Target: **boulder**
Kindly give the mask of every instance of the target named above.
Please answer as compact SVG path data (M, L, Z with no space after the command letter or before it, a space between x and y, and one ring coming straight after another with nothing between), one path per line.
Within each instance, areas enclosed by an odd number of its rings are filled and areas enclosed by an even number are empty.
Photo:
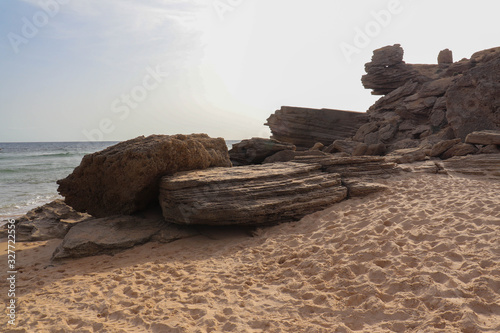
M463 156L477 153L478 152L478 148L477 148L473 145L465 143L459 143L453 146L441 155L442 160L443 159L448 159L455 156Z
M154 135L147 137L142 136L131 140L119 143L104 150L84 157L80 165L66 178L58 181L60 194L65 197L65 202L76 210L82 212L86 212L96 217L103 217L120 214L129 214L140 211L157 202L159 179L163 176L173 174L178 171L209 168L210 167L231 167L225 140L221 138L213 139L204 134L194 134L192 135Z
M229 150L229 156L234 166L248 165L253 164L260 164L268 157L280 151L287 150L295 151L296 149L295 145L280 142L272 139L258 138L251 138L253 139L244 140L239 143L233 145L231 150Z
M483 131L479 131L473 132L467 135L465 142L468 143L472 144L489 145L500 145L500 131L491 131L485 130ZM499 116L500 118L500 113Z
M347 194L347 190L341 183L340 175L323 173L319 164L302 164L290 162L228 168L216 168L200 171L180 172L173 176L162 177L160 185L160 203L165 219L179 224L228 225L268 225L297 220L308 214L324 209L344 199Z
M161 214L157 214L156 217L128 216L117 216L87 220L76 225L67 233L59 247L53 253L52 259L72 258L90 256L100 254L110 254L147 242L166 225Z
M350 140L335 140L331 145L327 147L327 149L323 151L329 153L343 152L348 153L346 154L352 155L357 148L358 146L363 145L362 143ZM358 151L361 151L361 148L359 148ZM365 150L366 152L366 147Z
M399 164L416 162L419 161L424 161L430 153L431 150L420 147L414 148L400 149L392 152L386 156L386 160L394 162Z
M440 156L449 149L457 144L461 142L461 140L459 139L454 139L452 140L447 140L441 141L435 144L432 148L430 152L430 156L433 157L438 157Z
M488 145L481 148L478 153L481 154L496 154L500 153L500 146L496 145Z
M367 113L326 109L314 109L284 106L268 118L266 125L270 127L273 139L295 145L298 147L311 148L318 142L326 146L337 140L347 139L353 136L359 128L368 121L368 117Z
M373 89L372 94L375 95L385 95L405 85L408 81L417 79L418 72L413 69L411 65L407 65L403 60L403 56L404 52L399 43L392 46L388 46L378 49L373 52L372 60L364 66L367 74L362 76L362 84L367 89Z
M347 180L342 183L347 187L348 191L348 195L350 198L355 197L363 197L368 195L374 193L387 190L388 186L382 184L371 182L366 182L355 179L353 180Z
M487 59L487 62L481 62L467 72L452 85L448 90L446 94L447 102L447 120L455 132L456 136L465 141L468 134L476 131L491 130L500 130L500 86L500 53L493 52L492 58L476 56L479 59Z
M40 241L64 237L71 227L92 217L87 214L77 212L69 206L65 204L63 200L58 199L44 205L31 210L25 215L16 220L16 241L22 242L27 241ZM7 235L7 231L4 227L0 234L3 236Z
M500 154L495 154L493 155L474 155L454 157L444 161L443 162L444 169L450 174L469 175L476 175L498 180L500 179Z

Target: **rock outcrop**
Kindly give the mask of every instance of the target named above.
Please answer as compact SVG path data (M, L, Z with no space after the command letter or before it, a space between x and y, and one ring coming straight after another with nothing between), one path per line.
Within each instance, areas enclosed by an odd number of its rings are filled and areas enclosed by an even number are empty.
M237 144L233 144L232 148L229 152L230 159L234 166L238 166L254 164L260 164L268 157L280 151L287 150L295 151L296 149L295 145L280 142L272 139L258 138L251 138L253 139L244 140Z
M483 131L473 132L467 135L465 142L468 143L472 144L487 145L500 145L500 131L491 131L485 130Z
M88 214L80 213L76 211L59 199L46 204L31 210L25 215L16 220L16 241L24 242L25 241L40 241L58 238L64 238L69 229L79 223L92 217ZM1 230L0 235L7 236L6 230Z
M400 45L396 45L384 47L373 52L372 61L365 66L367 74L362 77L362 82L367 89L373 89L372 95L384 95L368 110L369 122L360 127L353 139L368 145L377 144L385 144L388 152L399 149L417 147L421 145L433 145L441 141L459 138L463 142L468 134L475 131L500 129L500 96L498 92L500 88L500 47L475 53L470 59L463 59L453 64L451 51L443 49L438 58L438 64L430 65L420 65L406 64L403 60L403 50ZM470 147L463 146L461 151L473 151Z
M340 175L323 173L319 164L301 164L289 162L228 168L213 168L208 170L184 172L162 178L160 186L160 202L165 220L180 224L229 225L268 225L297 220L308 214L318 211L344 199L347 194L347 190L341 183Z
M447 119L451 126L455 132L456 136L464 140L468 134L475 131L488 130L500 130L500 48L489 50L473 55L471 61L474 67L458 79L447 91L446 96Z
M178 171L209 168L210 167L227 167L231 166L225 141L221 138L213 139L204 134L194 134L192 135L154 135L147 137L142 137L119 143L104 150L84 157L80 165L66 178L58 181L60 194L65 197L65 202L76 210L82 212L86 212L96 217L103 217L121 214L129 214L146 209L150 205L157 202L159 181L162 176L171 175Z
M442 162L445 170L450 174L472 175L492 178L497 180L500 179L500 154L495 154L493 155L471 155L451 158Z
M266 124L270 127L272 134L272 138L279 141L289 143L301 147L310 148L319 142L326 146L331 145L335 140L351 138L360 127L368 121L368 117L365 113L326 109L314 109L284 106L268 118Z

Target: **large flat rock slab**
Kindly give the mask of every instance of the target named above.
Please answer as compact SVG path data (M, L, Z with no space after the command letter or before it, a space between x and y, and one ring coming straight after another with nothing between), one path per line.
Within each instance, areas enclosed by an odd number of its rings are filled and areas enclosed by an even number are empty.
M171 175L179 171L198 169L205 169L211 167L227 167L231 166L225 141L221 138L213 139L204 134L195 134L191 135L154 135L147 137L140 137L117 144L102 151L87 155L83 158L81 164L66 178L58 181L60 194L65 197L65 202L78 211L86 212L96 217L103 217L122 214L129 214L146 209L151 204L157 202L159 181L162 176Z
M198 233L190 228L171 224L165 223L160 212L129 216L117 216L95 219L91 219L80 223L71 228L64 238L61 244L54 252L52 259L74 258L90 256L102 254L112 254L152 240L167 243L180 239L194 236Z
M200 171L182 172L172 176L163 177L160 184L160 203L165 219L169 222L181 224L229 225L268 225L297 220L308 214L324 209L347 197L347 188L342 186L339 174L322 173L320 164L313 164L309 165L291 162L256 165L228 168L216 168Z
M481 154L479 155L459 156L448 159L443 162L444 169L450 174L481 176L500 180L500 154Z
M349 111L326 109L316 109L284 106L268 118L266 123L270 128L272 132L272 138L279 141L293 144L299 147L312 148L318 141L326 146L331 144L336 140L346 139L354 136L359 128L368 121L368 115L365 113Z
M500 131L489 130L485 130L483 131L479 131L473 132L467 135L465 142L468 143L472 144L489 145L500 145Z

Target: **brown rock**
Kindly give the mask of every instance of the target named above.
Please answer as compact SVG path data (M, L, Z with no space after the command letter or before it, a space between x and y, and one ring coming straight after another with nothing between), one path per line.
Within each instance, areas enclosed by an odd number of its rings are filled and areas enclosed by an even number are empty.
M69 229L79 223L92 217L87 214L77 212L69 206L65 204L63 200L58 199L44 205L31 210L25 215L16 220L15 226L16 234L16 241L22 242L29 241L40 241L58 238L64 238ZM3 228L0 232L0 235L7 237L7 229Z
M318 141L315 145L308 150L313 151L322 151L325 147L325 145L323 143L319 142Z
M446 94L447 102L447 120L455 132L456 136L465 141L468 134L475 131L490 130L500 130L500 90L500 54L492 53L497 56L484 63L480 63L466 73L453 84L448 90Z
M123 250L148 241L166 225L161 214L152 217L130 216L116 216L104 218L87 220L76 225L67 233L61 244L53 253L52 259L57 259L83 257L101 254L112 254L118 251Z
M479 150L479 154L496 154L500 153L500 149L498 145L488 145L484 147L483 147Z
M473 145L465 143L458 143L449 149L444 153L441 156L442 159L448 159L455 156L463 156L477 153L478 149Z
M271 156L280 151L286 150L290 150L294 151L296 148L294 145L280 142L272 139L256 138L251 138L253 139L244 140L239 143L233 145L232 149L228 151L231 160L235 166L242 165L257 164L261 164L267 157Z
M346 139L352 137L360 127L368 121L368 116L366 113L326 109L313 109L283 106L268 118L266 123L270 128L272 132L272 138L279 141L293 144L299 147L312 148L318 141L325 145L329 145L336 140L341 139Z
M218 166L231 166L225 142L223 138L213 139L204 134L194 134L192 135L175 135L171 136L157 135L146 137L141 137L120 143L104 150L84 157L80 165L66 178L58 181L59 186L58 190L61 195L65 196L65 202L77 211L86 212L97 217L101 217L119 214L129 214L143 210L150 205L157 202L159 178L183 170L201 169Z
M443 165L446 171L450 174L459 174L485 176L494 179L500 179L500 155L495 154L493 155L471 155L451 158L443 162Z
M449 64L453 63L453 56L452 51L448 49L441 50L438 56L438 64Z
M385 95L404 85L409 81L417 79L419 73L410 65L405 64L402 60L404 51L398 43L392 46L387 46L373 51L372 61L365 65L365 70L367 74L362 77L362 84L367 89L373 89L372 94L375 95Z
M473 132L467 135L465 142L468 143L472 144L489 145L500 145L500 131L493 131L483 130L485 131L481 131Z
M319 162L322 166L323 170L327 172L340 174L343 179L362 178L384 178L399 172L396 164L392 162L388 162L385 157L373 156L359 156L353 157L333 157L325 158Z
M353 197L363 197L368 195L374 193L387 190L389 188L387 186L382 184L370 182L366 182L355 179L356 180L350 180L342 182L348 189L348 196L352 198Z
M411 148L395 150L386 156L386 160L400 164L405 163L410 163L418 161L424 161L430 153L430 150L421 148L420 146L416 148Z
M182 172L175 175L162 178L160 186L160 203L165 219L180 224L233 225L268 225L300 219L306 215L328 207L346 197L348 191L341 183L340 176L321 172L319 164L302 164L290 162L227 168L216 168L200 171Z
M386 152L386 148L385 144L381 143L377 144L372 144L368 146L366 150L364 155L377 156L381 156L385 154Z
M452 140L447 140L436 143L432 148L430 154L431 157L438 157L452 147L461 142L461 140L459 139L454 139Z

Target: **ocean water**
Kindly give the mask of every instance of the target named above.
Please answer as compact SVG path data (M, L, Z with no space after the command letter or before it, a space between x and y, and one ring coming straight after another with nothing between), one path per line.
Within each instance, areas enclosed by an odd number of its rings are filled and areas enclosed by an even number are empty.
M22 215L34 208L61 197L58 195L56 181L65 177L72 172L75 167L79 165L84 155L97 152L118 142L37 142L35 143L0 143L0 223L12 218ZM230 150L233 144L241 140L229 140L225 142Z

